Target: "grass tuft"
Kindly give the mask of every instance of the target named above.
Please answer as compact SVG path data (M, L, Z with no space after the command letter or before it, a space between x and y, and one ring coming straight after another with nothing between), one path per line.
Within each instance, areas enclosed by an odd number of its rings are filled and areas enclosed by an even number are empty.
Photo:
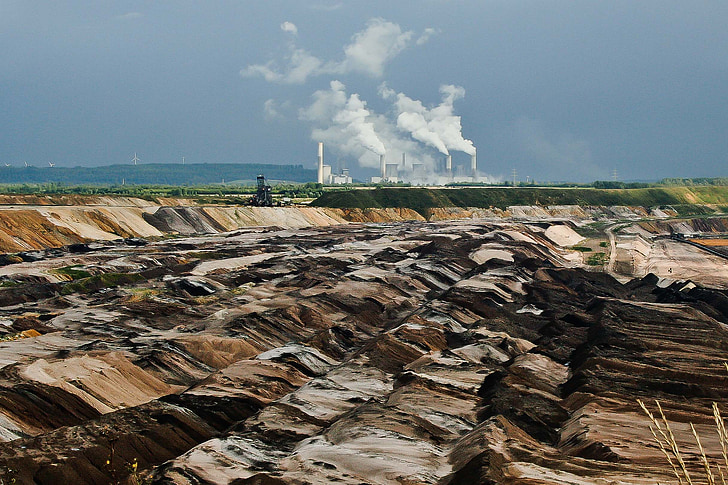
M638 399L637 401L640 407L650 420L650 430L656 443L668 462L679 484L693 485L695 483L689 473L669 423L659 402L655 401L659 414L659 419L648 409L644 402ZM708 485L726 484L726 476L724 469L728 472L728 434L725 423L717 403L713 402L712 411L719 440L723 462L722 466L719 462L711 463L706 454L699 435L691 422L690 427L700 455L700 462L702 466L705 480ZM720 482L717 481L715 471L720 478ZM723 364L728 372L728 363Z

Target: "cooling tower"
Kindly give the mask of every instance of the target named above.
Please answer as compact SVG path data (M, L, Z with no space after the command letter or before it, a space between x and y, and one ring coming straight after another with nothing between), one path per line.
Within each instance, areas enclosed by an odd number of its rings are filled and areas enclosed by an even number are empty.
M398 178L399 173L398 166L397 164L386 164L385 167L385 171L386 179L390 181L394 179Z

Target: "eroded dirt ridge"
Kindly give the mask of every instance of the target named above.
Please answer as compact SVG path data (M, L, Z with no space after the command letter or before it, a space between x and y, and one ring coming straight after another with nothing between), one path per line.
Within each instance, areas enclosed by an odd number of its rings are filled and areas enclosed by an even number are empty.
M671 476L634 401L658 398L668 410L691 467L700 467L688 438L687 421L695 422L708 451L719 452L710 432L710 403L728 398L728 379L722 366L727 351L728 298L724 291L677 283L659 286L652 275L624 285L607 275L574 267L568 252L547 238L548 224L464 222L334 226L293 230L255 229L133 246L121 244L92 245L48 256L43 265L8 265L0 298L0 321L8 337L35 331L41 336L0 342L0 468L18 483L107 483L125 478L134 459L158 484L453 483L544 484L667 483Z
M642 207L512 206L505 209L452 207L424 209L418 212L410 208L340 209L321 207L258 207L227 205L201 204L193 200L176 198L159 198L154 202L132 197L0 195L0 252L13 253L45 249L95 241L134 237L160 237L179 234L184 235L225 232L252 226L275 226L287 228L315 227L354 222L432 221L475 218L482 219L571 219L575 220L636 219L647 217L668 217L667 213L659 209L648 210Z

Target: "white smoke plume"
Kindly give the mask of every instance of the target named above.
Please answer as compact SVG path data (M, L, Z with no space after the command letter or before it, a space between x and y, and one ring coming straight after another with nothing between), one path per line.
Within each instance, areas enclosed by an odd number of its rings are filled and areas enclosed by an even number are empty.
M433 156L432 148L447 156L452 149L472 154L476 153L473 144L462 137L460 117L453 114L453 103L464 95L464 89L453 86L443 86L440 91L443 97L441 103L433 108L426 108L422 102L410 98L402 93L397 93L384 85L380 86L380 95L386 100L393 100L395 118L373 112L357 93L348 94L345 85L339 81L332 81L329 89L315 92L310 106L299 111L299 119L313 123L312 140L325 142L332 150L340 155L356 157L361 167L379 168L378 155L386 154L388 163L399 163L403 153L407 158L407 166L401 169L410 170L414 164L422 164L431 175L438 164Z
M461 117L454 114L454 102L464 97L465 91L462 87L451 85L444 85L439 89L443 99L439 105L429 109L419 100L414 100L402 93L396 93L382 84L380 93L384 99L395 99L395 108L397 112L397 127L408 133L414 138L436 149L446 155L452 150L461 151L473 156L476 152L473 142L464 138L462 134Z
M384 155L386 151L385 147L377 135L374 129L374 124L370 121L366 121L370 113L366 108L366 103L361 100L357 94L352 94L349 98L345 106L344 110L340 111L334 118L334 122L344 127L345 131L355 136L356 140L360 142L363 147L378 155Z
M382 77L387 64L412 44L423 45L436 31L428 27L416 40L414 31L403 31L399 25L380 18L373 18L367 22L366 28L353 36L351 43L343 47L344 59L340 61L325 61L296 46L292 41L289 46L289 53L284 60L282 68L276 61L272 60L264 64L251 64L240 71L241 76L246 77L262 76L267 82L286 84L302 84L310 77L329 74L340 75L351 73L361 73L376 78ZM296 36L298 32L296 25L290 22L283 22L281 29Z
M397 127L402 130L410 134L414 139L426 144L431 147L436 149L441 153L445 155L449 154L447 147L440 136L430 125L430 121L427 120L428 111L420 101L413 100L402 93L395 94L395 91L388 88L383 84L380 88L380 94L385 99L391 99L396 98L395 105L398 114L397 119Z
M345 85L337 80L330 82L330 89L316 91L313 95L314 101L309 107L301 110L298 116L303 120L311 122L316 126L312 132L312 139L322 141L343 154L356 157L361 165L374 168L378 166L378 156L385 154L385 146L377 134L372 116L364 101L356 94L347 95ZM372 152L376 157L371 156Z

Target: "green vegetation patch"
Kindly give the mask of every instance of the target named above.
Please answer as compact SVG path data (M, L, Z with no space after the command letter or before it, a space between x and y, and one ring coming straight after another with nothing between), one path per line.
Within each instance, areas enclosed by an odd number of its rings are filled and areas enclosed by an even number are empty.
M142 275L135 273L105 273L84 278L68 283L61 289L61 294L66 295L77 293L90 293L107 288L111 288L134 283L144 279Z
M451 207L506 208L510 206L529 205L549 206L562 205L595 206L630 206L653 207L670 205L677 208L686 205L703 204L728 204L728 187L719 186L678 187L663 186L642 188L614 189L548 187L529 187L513 188L497 187L438 189L384 187L372 189L328 191L311 203L312 206L339 208L410 208L422 213L424 209ZM693 209L702 212L708 209Z
M227 256L216 251L193 251L184 254L185 258L191 259L210 260L225 259Z
M571 249L576 251L583 252L591 252L592 250L593 249L588 247L582 246L575 246L571 247Z
M671 205L675 210L679 216L700 216L711 215L715 214L715 210L703 205L680 204L678 205Z
M603 266L606 262L606 255L607 254L599 252L589 256L586 261L586 264L592 266Z
M59 268L52 270L52 273L61 274L69 276L72 280L76 280L90 277L91 273L82 269L82 265L73 265Z

